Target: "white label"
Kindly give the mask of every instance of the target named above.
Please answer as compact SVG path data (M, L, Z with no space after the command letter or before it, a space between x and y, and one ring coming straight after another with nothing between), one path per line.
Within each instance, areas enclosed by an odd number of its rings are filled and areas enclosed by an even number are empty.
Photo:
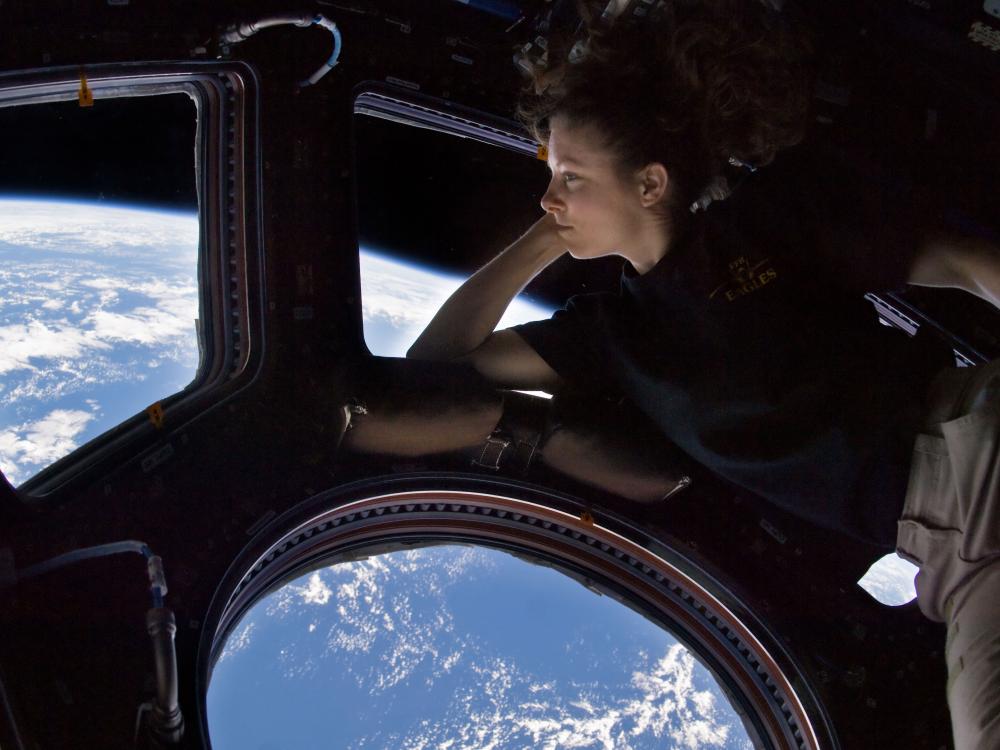
M143 459L141 463L142 469L146 474L170 459L174 454L174 450L171 444L168 443L152 454Z
M385 80L392 84L418 91L420 90L420 85L416 83L395 77L391 76L387 76Z

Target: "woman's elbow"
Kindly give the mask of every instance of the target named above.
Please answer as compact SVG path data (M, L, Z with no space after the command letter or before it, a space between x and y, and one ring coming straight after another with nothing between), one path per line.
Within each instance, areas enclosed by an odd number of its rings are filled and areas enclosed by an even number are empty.
M1000 249L994 243L979 237L949 233L934 233L925 237L915 258L908 279L909 283L922 286L959 288L996 304L1000 298Z
M448 362L459 361L466 355L461 352L459 347L446 341L423 341L418 338L407 350L405 354L406 359L440 362Z
M432 346L416 341L407 350L405 354L405 359L428 361L447 361L452 358L446 356L444 353Z

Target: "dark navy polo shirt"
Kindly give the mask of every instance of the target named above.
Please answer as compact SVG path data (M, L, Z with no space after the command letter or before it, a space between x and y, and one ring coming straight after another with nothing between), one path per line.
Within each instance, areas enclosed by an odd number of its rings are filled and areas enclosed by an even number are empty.
M813 522L886 547L894 546L896 521L901 513L914 434L930 377L951 360L945 347L879 324L874 308L862 298L866 291L902 287L918 243L919 215L906 192L845 165L834 152L797 147L748 179L733 196L694 218L686 233L654 268L640 277L626 262L619 292L575 296L550 319L514 328L565 381L594 393L627 397L688 455L726 479Z

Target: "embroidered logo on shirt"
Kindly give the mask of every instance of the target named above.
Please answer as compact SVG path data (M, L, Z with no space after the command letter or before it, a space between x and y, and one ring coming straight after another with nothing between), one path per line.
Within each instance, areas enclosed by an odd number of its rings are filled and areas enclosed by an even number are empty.
M741 297L756 291L777 278L777 273L770 263L770 259L766 259L752 263L744 256L740 256L729 264L728 269L731 278L718 286L708 297L713 300L717 295L723 295L728 302L732 302Z

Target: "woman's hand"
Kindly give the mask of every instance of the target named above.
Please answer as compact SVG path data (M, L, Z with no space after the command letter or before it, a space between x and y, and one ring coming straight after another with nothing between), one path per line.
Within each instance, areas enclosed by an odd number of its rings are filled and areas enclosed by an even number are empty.
M547 212L533 224L527 230L517 242L535 243L542 248L547 248L549 252L555 255L554 259L562 255L565 251L565 247L558 233L560 227L557 223L553 214Z

